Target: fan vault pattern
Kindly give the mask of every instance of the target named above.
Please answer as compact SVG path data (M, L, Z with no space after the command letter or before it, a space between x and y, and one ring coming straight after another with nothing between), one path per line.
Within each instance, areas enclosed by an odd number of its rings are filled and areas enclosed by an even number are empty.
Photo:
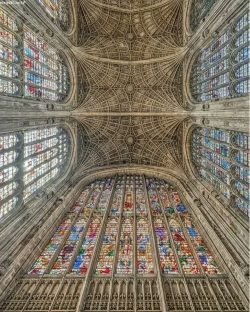
M81 45L72 49L79 61L88 84L88 94L73 113L74 117L81 123L85 130L87 143L85 155L81 162L85 170L92 167L128 163L181 167L181 142L182 122L188 117L182 98L182 62L186 52L186 48L182 46L182 28L183 0L177 0L126 1L116 0L91 1L80 0L80 6L83 28L83 40Z
M92 139L85 142L91 142L86 145L85 157L83 160L84 169L88 169L96 164L101 165L121 164L128 163L162 166L181 166L181 153L178 147L180 144L179 139L182 133L182 120L177 118L157 117L137 117L126 116L121 117L85 117L80 120L86 130L86 135Z

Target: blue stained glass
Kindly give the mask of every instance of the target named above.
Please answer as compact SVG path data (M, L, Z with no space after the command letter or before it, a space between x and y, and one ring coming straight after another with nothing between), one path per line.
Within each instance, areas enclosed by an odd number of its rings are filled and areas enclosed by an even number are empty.
M216 100L230 97L243 96L250 92L250 89L248 81L250 72L249 59L249 42L250 38L249 21L248 13L242 13L238 19L231 21L236 32L236 36L231 36L229 29L223 29L221 34L216 38L211 41L209 45L200 52L193 66L190 82L191 92L195 100L199 102ZM229 57L232 53L231 47L235 47L233 49L234 61ZM234 72L234 77L229 73Z
M193 160L198 169L199 174L217 190L229 199L234 195L237 197L242 195L247 201L249 198L248 184L249 182L249 169L246 167L249 166L249 152L247 149L249 146L249 136L243 133L218 129L200 128L193 131L192 146L192 154ZM236 198L235 206L248 213L247 208ZM232 194L229 187L234 180L235 189Z

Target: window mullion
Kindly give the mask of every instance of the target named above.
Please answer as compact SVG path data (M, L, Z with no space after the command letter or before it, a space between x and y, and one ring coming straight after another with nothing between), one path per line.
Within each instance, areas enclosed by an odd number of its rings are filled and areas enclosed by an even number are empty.
M161 306L162 312L166 312L167 311L166 304L166 298L164 290L164 280L160 269L161 267L160 257L159 255L156 237L154 228L154 224L153 220L152 211L150 203L147 185L145 176L143 175L144 192L145 194L146 200L146 204L147 208L151 231L154 254L154 258L155 268L158 280L158 285L160 294Z

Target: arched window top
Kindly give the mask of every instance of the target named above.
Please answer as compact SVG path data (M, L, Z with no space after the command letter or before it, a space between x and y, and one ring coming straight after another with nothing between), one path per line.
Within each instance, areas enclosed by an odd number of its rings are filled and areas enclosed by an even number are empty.
M23 202L27 202L31 197L37 195L50 183L63 171L69 157L69 147L70 143L68 134L63 128L57 127L46 127L27 130L20 132L0 135L0 219L10 211L19 205Z
M193 162L200 176L208 182L217 191L223 195L229 200L234 208L239 208L244 214L249 215L249 201L250 197L249 190L249 177L250 173L249 168L249 144L250 140L249 136L245 133L234 131L212 128L197 128L193 131L191 144L192 148L192 156Z
M0 26L1 30L0 35L0 93L4 95L11 95L41 100L47 100L57 102L63 102L69 93L69 73L67 67L58 51L42 38L33 32L26 26L20 23L17 28L17 23L13 20L0 8ZM22 73L24 73L24 81L22 78ZM20 61L24 57L24 62Z
M70 5L69 0L36 0L50 17L53 18L54 21L59 24L61 28L65 31L69 28L70 17L69 12L70 14Z
M195 31L208 14L213 6L216 2L218 0L193 0L192 3L191 7L190 24L192 31Z
M202 239L198 230L186 206L182 201L177 191L168 183L162 180L136 175L127 175L114 178L107 178L96 181L86 187L73 206L69 210L56 230L49 243L33 265L29 273L31 275L40 275L47 274L51 276L66 275L84 277L92 267L95 276L110 277L114 275L119 276L139 277L146 276L154 276L158 269L164 274L192 274L196 275L203 274L217 275L221 273L208 248ZM156 255L153 245L157 247ZM97 252L95 245L100 247ZM154 261L158 257L159 261Z
M190 85L192 95L196 101L200 102L217 100L225 98L230 98L247 95L250 91L249 78L250 73L249 60L249 44L250 39L249 30L249 12L244 12L231 22L231 24L222 30L215 39L212 40L198 55L193 65L191 74Z

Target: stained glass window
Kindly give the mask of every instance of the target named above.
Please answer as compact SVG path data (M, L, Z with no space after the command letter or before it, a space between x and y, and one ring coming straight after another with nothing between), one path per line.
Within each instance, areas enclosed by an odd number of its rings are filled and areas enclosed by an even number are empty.
M227 130L208 128L196 128L192 135L192 157L199 174L218 191L222 194L229 200L231 199L234 207L239 209L246 214L249 214L249 161L249 138L248 134Z
M203 20L208 14L214 4L215 4L216 0L194 0L192 1L191 10L190 20L191 28L194 32Z
M19 185L18 180L16 176L18 172L18 169L16 165L16 161L19 155L17 151L19 143L18 136L14 134L7 134L3 135L0 135L0 219L10 211L14 208L18 200L17 195L17 190Z
M27 27L20 22L18 23L12 19L0 8L0 94L23 96L29 98L61 102L65 99L68 93L69 85L69 77L68 70L57 50L52 47L43 39L34 33ZM24 70L24 82L21 83L21 74ZM24 54L24 62L21 62L21 55Z
M69 149L68 145L69 141L67 133L63 129L56 127L47 127L40 129L35 129L27 130L23 132L0 135L0 218L16 206L18 202L27 201L31 195L35 193L56 176L60 172L68 157ZM20 187L21 183L22 189Z
M233 21L227 28L222 30L216 38L206 47L200 52L196 60L192 69L191 80L191 91L195 100L201 102L246 95L250 92L249 81L249 35L249 13L245 12L235 19Z
M162 274L186 274L191 275L208 274L213 275L221 273L206 244L202 238L196 225L186 206L182 201L177 191L165 181L137 175L126 175L98 180L85 187L80 197L69 210L55 230L54 234L40 256L34 263L28 274L33 275L44 275L55 276L68 274L70 276L85 276L91 270L95 276L106 277L127 275L131 277L135 274L139 276L153 276L157 273L155 257L159 259L160 270ZM154 243L157 248L157 254L155 254Z
M41 5L51 18L52 18L60 24L63 30L67 30L69 26L69 0L37 0L37 2Z
M20 73L18 69L18 63L20 59L18 55L18 51L19 43L16 33L18 29L16 22L12 19L0 8L0 92L8 94L16 94L19 89L19 83Z

